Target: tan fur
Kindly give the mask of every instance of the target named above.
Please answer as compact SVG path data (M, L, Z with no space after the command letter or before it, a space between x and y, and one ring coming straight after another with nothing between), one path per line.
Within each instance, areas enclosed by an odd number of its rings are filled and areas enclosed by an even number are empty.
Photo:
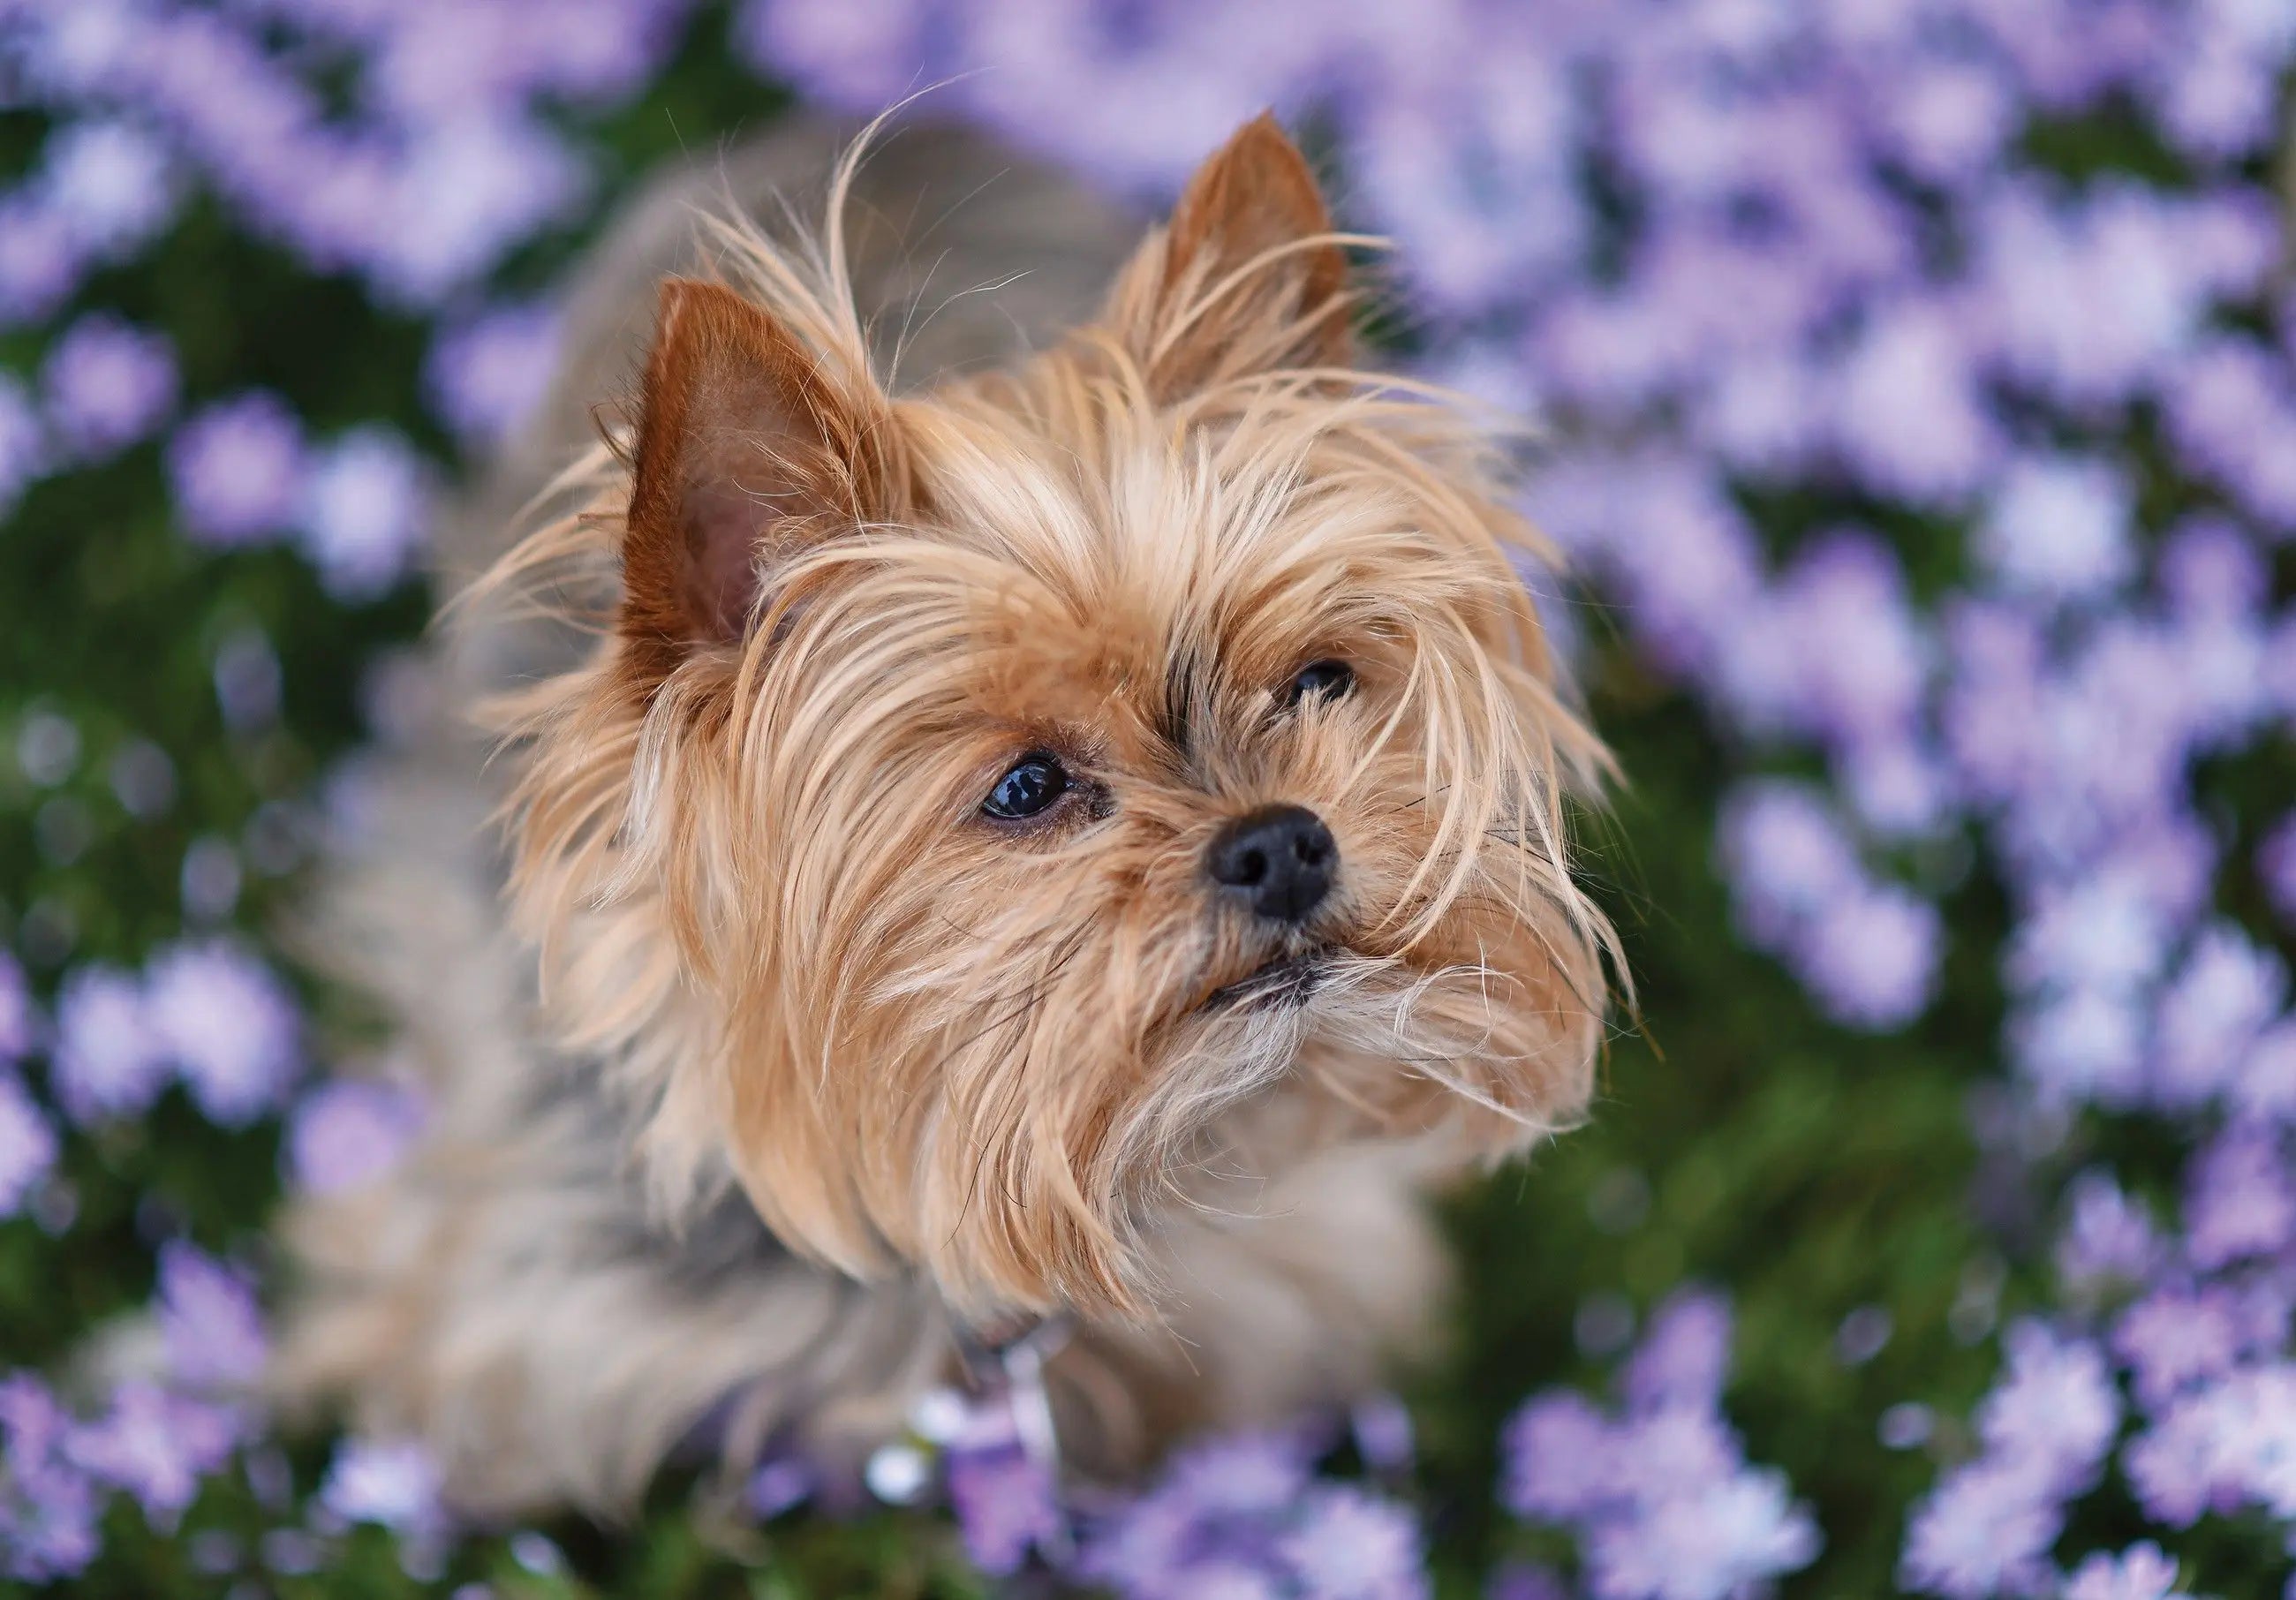
M1563 702L1512 553L1540 549L1508 507L1501 453L1442 396L1349 368L1344 258L1305 162L1264 118L1233 140L1118 273L1103 313L1048 347L898 392L882 377L841 219L865 167L840 166L817 247L719 226L713 279L668 282L636 401L555 491L561 505L464 599L472 615L552 619L592 640L490 710L506 743L508 872L498 912L488 872L449 870L431 897L456 970L444 992L386 994L440 1087L431 1132L390 1184L293 1219L311 1284L282 1369L290 1393L349 1393L370 1425L419 1432L444 1450L457 1493L486 1508L623 1502L707 1411L732 1407L719 1445L737 1460L775 1426L861 1447L947 1361L953 1328L1068 1311L1086 1332L1054 1369L1065 1447L1083 1464L1120 1468L1185 1426L1258 1417L1364 1386L1389 1351L1423 1342L1442 1274L1414 1198L1423 1180L1522 1148L1582 1112L1603 1016L1611 934L1572 880L1564 794L1593 785L1603 756ZM1311 807L1338 841L1338 888L1307 929L1271 931L1236 913L1204 878L1205 845L1229 819L1274 801ZM379 808L412 834L461 836L472 808L449 743L398 767ZM1076 780L1054 809L1022 825L983 817L980 799L1018 756L1054 752ZM406 863L387 841L340 876L336 926L408 917ZM1207 1004L1267 961L1311 945L1333 951L1314 994L1296 1004ZM1279 696L1304 664L1331 658L1354 669L1352 693L1287 710Z

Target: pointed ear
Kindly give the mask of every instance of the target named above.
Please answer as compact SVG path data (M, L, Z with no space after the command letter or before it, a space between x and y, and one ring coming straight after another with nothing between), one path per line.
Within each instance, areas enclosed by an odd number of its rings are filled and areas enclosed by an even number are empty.
M1263 112L1236 133L1191 179L1162 234L1151 236L1119 283L1116 315L1160 398L1175 398L1220 380L1288 367L1345 365L1352 357L1346 258L1333 234L1331 213L1306 159L1269 113Z
M808 536L869 518L881 475L874 470L873 426L883 414L873 393L857 394L775 316L725 287L688 278L662 284L657 332L643 382L627 534L622 546L623 593L618 627L647 693L697 647L736 642L745 635L758 606L761 571Z

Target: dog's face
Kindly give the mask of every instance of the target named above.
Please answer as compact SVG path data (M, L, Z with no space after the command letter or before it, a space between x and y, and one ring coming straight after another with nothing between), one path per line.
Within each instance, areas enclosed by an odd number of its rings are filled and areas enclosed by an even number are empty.
M1558 702L1533 610L1505 549L1517 529L1470 429L1443 406L1348 375L1344 263L1305 162L1264 120L1215 157L1114 288L1106 321L1015 372L893 400L870 382L852 323L759 258L756 300L695 282L668 285L632 447L619 611L608 647L541 738L525 789L526 884L572 853L595 865L580 919L625 967L662 966L707 1020L693 1058L660 1061L661 1098L679 1104L789 1242L857 1273L917 1262L969 1309L1139 1309L1152 1301L1153 1234L1169 1205L1233 1206L1237 1186L1341 1139L1412 1136L1482 1154L1516 1147L1582 1108L1603 1009L1605 928L1570 878L1562 791L1600 760L1594 741Z

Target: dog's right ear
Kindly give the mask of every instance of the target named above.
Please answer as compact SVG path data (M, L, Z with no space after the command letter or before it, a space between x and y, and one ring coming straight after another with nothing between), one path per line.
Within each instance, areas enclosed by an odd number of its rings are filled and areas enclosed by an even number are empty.
M670 279L662 285L657 332L644 376L627 532L621 546L623 592L616 625L640 691L648 695L697 649L737 644L756 619L766 571L812 537L850 528L882 513L879 451L887 407L865 374L836 371L773 315L725 286L691 279Z

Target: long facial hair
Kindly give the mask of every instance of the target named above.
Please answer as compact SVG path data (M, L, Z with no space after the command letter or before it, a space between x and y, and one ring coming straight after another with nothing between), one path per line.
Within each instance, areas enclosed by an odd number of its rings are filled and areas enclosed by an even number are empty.
M1428 389L1353 367L1345 245L1299 152L1264 118L1214 155L1113 284L1103 318L1016 367L896 397L875 376L837 241L848 161L816 245L722 228L723 281L666 283L653 350L627 420L558 486L562 505L484 580L488 592L586 608L601 636L590 659L495 708L515 761L513 922L542 951L546 1006L568 1048L603 1058L631 1109L653 1204L670 1220L737 1184L789 1245L856 1276L919 1268L963 1313L1154 1313L1159 1230L1175 1215L1246 1208L1257 1180L1340 1140L1410 1139L1462 1159L1513 1152L1577 1116L1587 1098L1616 954L1612 933L1573 879L1566 796L1593 790L1605 758L1563 697L1514 559L1544 548L1508 507L1504 455L1468 411ZM1233 818L1273 804L1309 808L1329 829L1340 863L1329 899L1300 926L1267 927L1205 880L1207 844ZM1015 827L982 816L982 796L1027 752L1058 762L1070 786L1044 816ZM1348 692L1290 696L1304 665L1343 662Z

